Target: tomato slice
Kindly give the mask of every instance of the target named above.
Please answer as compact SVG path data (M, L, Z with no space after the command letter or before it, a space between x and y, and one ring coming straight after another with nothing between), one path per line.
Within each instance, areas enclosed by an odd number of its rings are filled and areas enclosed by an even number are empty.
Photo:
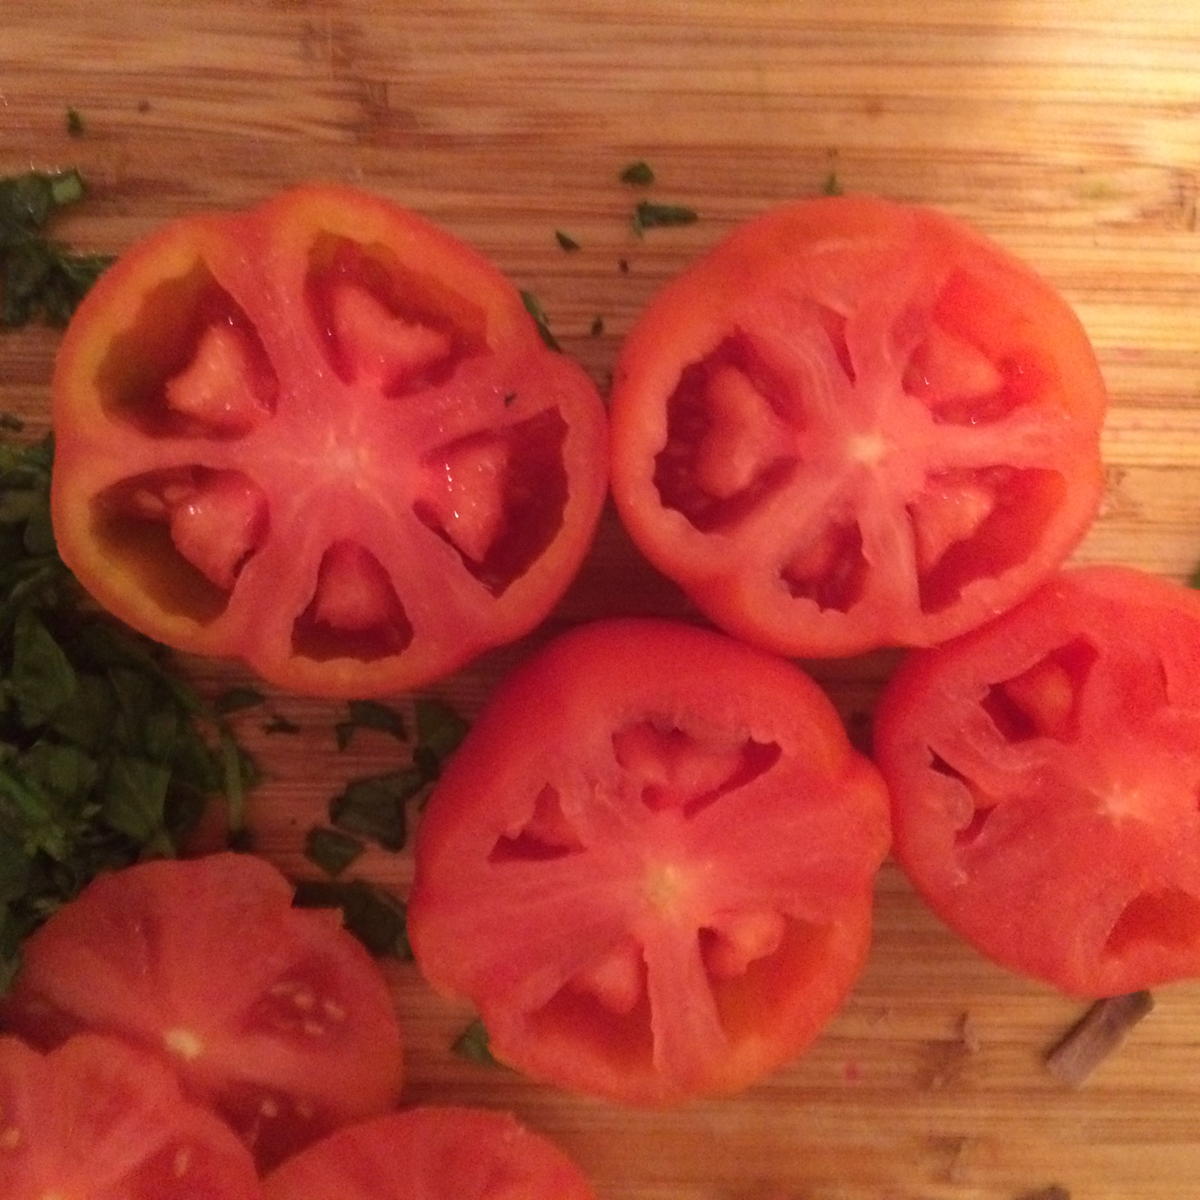
M794 665L710 631L668 621L629 619L595 623L559 637L502 683L439 781L418 828L408 929L420 967L434 988L476 1004L497 1057L537 1079L635 1104L668 1106L690 1096L737 1091L800 1052L844 1000L862 964L869 941L872 881L888 843L886 796L874 767L851 749L836 712L821 690Z
M611 406L613 492L624 525L651 562L681 585L712 621L745 639L792 656L850 655L883 645L931 645L973 627L1015 603L1065 560L1095 516L1102 492L1099 434L1107 399L1094 354L1079 321L1052 287L996 245L947 215L869 197L839 197L799 202L750 221L664 289L639 319L622 348Z
M1200 974L1200 594L1165 580L1124 568L1096 567L1065 572L999 620L953 642L914 654L888 683L877 714L876 752L893 797L895 856L931 906L946 922L993 960L1074 994L1094 997L1124 993Z
M335 1197L339 1200L515 1200L594 1200L594 1193L577 1166L549 1140L525 1127L510 1114L467 1107L427 1106L387 1115L340 1130L285 1163L263 1181L263 1200L311 1200L315 1197Z
M477 653L526 633L551 609L574 575L595 530L607 484L604 406L581 369L544 346L515 289L475 251L411 212L347 188L308 186L282 194L247 213L185 217L135 246L104 276L74 317L60 350L54 381L55 462L52 501L56 537L63 557L91 593L115 615L162 642L190 652L240 658L280 687L311 694L357 696L409 689L455 670Z
M389 988L369 954L328 913L292 908L292 886L274 867L255 857L223 853L199 859L149 862L99 877L26 941L21 971L0 1012L0 1024L39 1045L50 1046L81 1030L119 1035L169 1059L191 1094L215 1107L237 1130L261 1164L270 1165L341 1124L393 1107L403 1081L401 1036Z
M8 1200L255 1200L261 1195L252 1157L225 1124L207 1110L184 1099L174 1073L160 1061L116 1039L83 1034L45 1055L14 1037L0 1037L0 1193Z

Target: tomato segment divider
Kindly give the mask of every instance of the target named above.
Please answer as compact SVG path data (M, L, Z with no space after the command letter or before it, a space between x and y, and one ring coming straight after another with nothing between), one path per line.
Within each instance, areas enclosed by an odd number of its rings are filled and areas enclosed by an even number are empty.
M56 539L66 562L101 604L146 634L188 652L243 658L263 677L290 690L343 697L409 689L453 671L481 651L524 634L548 612L571 580L591 541L606 489L606 432L602 402L582 369L544 347L516 289L476 251L415 214L354 189L313 185L282 193L249 212L183 218L138 243L102 278L70 323L54 377L55 460L52 499Z
M810 1043L844 999L862 966L869 944L873 878L888 848L887 804L882 782L870 762L852 750L834 707L813 681L792 664L708 630L660 619L603 620L557 638L503 682L440 778L418 829L408 929L419 965L433 987L476 1004L497 1057L537 1079L641 1106L671 1105L693 1096L737 1092L788 1060Z

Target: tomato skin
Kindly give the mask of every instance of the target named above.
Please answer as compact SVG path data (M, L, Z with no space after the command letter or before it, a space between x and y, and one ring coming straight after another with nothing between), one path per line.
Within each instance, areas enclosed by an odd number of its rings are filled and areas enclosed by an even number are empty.
M0 1140L0 1193L8 1200L44 1200L55 1195L90 1200L257 1200L261 1192L253 1160L228 1127L210 1112L184 1099L174 1074L157 1059L116 1039L83 1034L45 1055L14 1037L0 1037Z
M355 189L311 184L280 194L247 212L197 215L172 222L130 249L101 279L77 311L60 346L53 386L56 447L52 494L55 535L64 559L99 603L141 632L188 653L243 659L264 678L287 690L326 696L376 695L410 689L450 673L484 650L514 639L538 624L568 586L590 544L606 491L606 417L596 389L578 366L545 348L514 287L483 256L420 216Z
M738 1092L801 1052L840 1006L861 968L869 944L873 877L888 847L886 796L874 767L851 749L834 708L815 683L791 664L708 630L659 619L598 621L557 638L503 681L441 777L418 828L408 927L417 962L435 990L470 999L482 1016L495 1056L538 1080L636 1105L665 1107L698 1096Z
M1013 970L1085 998L1121 994L1200 974L1200 593L1125 567L1089 567L1063 572L997 621L940 647L914 653L889 681L876 712L875 758L891 789L895 857L933 910L982 953Z
M327 913L291 907L292 887L273 866L252 856L222 853L197 859L148 862L99 877L28 939L14 987L0 1006L0 1026L46 1048L84 1030L121 1037L169 1061L191 1095L219 1111L251 1147L260 1164L268 1166L343 1123L386 1110L398 1100L404 1070L401 1035L387 982L361 945Z
M1103 491L1098 438L1107 400L1095 356L1078 319L1051 286L997 245L950 216L865 195L800 201L750 220L665 287L644 311L622 346L610 407L613 496L623 524L649 561L680 585L711 621L739 637L788 656L847 656L880 647L937 644L1010 608L1063 562L1091 524Z
M340 1200L465 1200L594 1200L594 1193L577 1166L546 1138L526 1128L509 1114L465 1107L427 1106L389 1114L339 1131L283 1164L263 1181L263 1200L302 1200L335 1196Z

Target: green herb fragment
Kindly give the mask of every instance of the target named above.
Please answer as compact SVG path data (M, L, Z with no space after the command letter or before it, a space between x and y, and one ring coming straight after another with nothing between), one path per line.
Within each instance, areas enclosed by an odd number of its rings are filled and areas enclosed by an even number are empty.
M356 700L348 702L348 720L339 723L334 727L338 750L344 750L349 747L357 730L363 728L383 731L402 741L406 739L405 727L400 713L394 709L372 700Z
M621 171L619 178L621 182L634 186L649 186L655 182L655 173L647 162L640 160L630 164Z
M406 803L426 786L429 777L417 767L407 767L394 771L353 780L329 804L330 823L343 832L372 841L391 851L403 850L407 838Z
M536 295L530 291L522 290L520 295L525 308L536 324L543 343L551 349L557 352L561 352L561 346L550 328L549 320Z
M839 196L845 193L836 171L831 170L825 180L822 189L823 194L827 196Z
M596 337L603 335L605 328L605 322L602 316L597 315L593 320L590 329L591 336Z
M1188 583L1190 587L1200 589L1200 565L1198 565L1189 578Z
M112 260L110 256L73 254L45 237L42 230L57 209L77 202L84 194L83 180L76 170L55 173L33 172L0 179L0 326L18 327L40 317L52 324L65 325L84 295Z
M618 261L618 269L621 274L625 275L629 274L630 268L630 264L626 258L620 258Z
M690 225L700 218L696 210L684 206L659 204L641 200L636 206L633 221L634 230L640 237L647 228Z
M314 827L308 831L305 844L305 855L316 865L331 876L339 875L363 853L365 846L361 840L338 830L321 827Z
M223 775L223 789L227 802L229 835L231 839L238 839L246 829L245 812L245 794L261 780L261 773L255 761L244 748L239 745L229 729L223 725L219 731L219 744Z
M451 1051L463 1059L476 1064L496 1068L502 1066L491 1052L489 1035L482 1021L476 1017L451 1044Z
M85 124L82 116L76 108L72 107L68 107L66 111L66 129L69 135L73 137L81 137L85 132Z
M580 243L569 235L560 230L555 230L555 236L556 240L561 249L567 252L572 252L579 251L581 247Z
M297 734L301 732L301 726L282 715L276 713L262 726L263 732L267 734Z
M217 696L213 702L213 709L219 715L230 715L237 712L262 705L265 701L264 695L254 687L240 686L229 689Z
M414 761L419 757L423 762L427 778L436 778L440 771L442 763L456 750L468 731L469 725L461 715L443 701L433 698L418 698L414 703L417 743L414 753Z
M407 935L405 905L387 891L359 880L347 881L303 881L296 886L293 903L299 907L341 909L345 926L373 955L411 961L413 956Z

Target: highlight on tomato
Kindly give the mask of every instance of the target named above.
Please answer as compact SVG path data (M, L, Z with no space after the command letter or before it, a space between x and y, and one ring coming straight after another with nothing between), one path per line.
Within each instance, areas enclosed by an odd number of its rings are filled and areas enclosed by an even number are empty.
M1011 607L1064 561L1094 519L1103 489L1098 439L1107 401L1104 385L1085 330L1059 292L1008 252L950 215L865 196L800 201L749 221L663 289L641 316L622 347L611 402L612 488L623 524L653 565L680 584L707 616L730 633L789 656L848 656L882 646L935 645Z
M7 1200L50 1200L54 1198L99 1197L127 1200L257 1200L261 1192L252 1156L223 1122L206 1109L184 1098L174 1073L158 1059L115 1038L83 1034L44 1055L13 1036L0 1036L0 1194Z
M878 772L850 746L834 706L810 678L790 663L706 629L653 618L600 621L558 637L504 680L441 775L418 828L408 926L419 967L436 990L474 1003L498 1059L538 1080L636 1105L666 1106L697 1096L737 1092L791 1059L813 1040L845 998L865 961L870 935L873 879L888 846L887 800Z
M72 319L59 353L53 387L56 452L51 495L55 535L64 560L101 605L143 633L186 652L243 659L263 677L286 690L330 696L365 696L415 688L532 629L565 591L588 547L606 494L606 421L598 392L580 368L545 346L516 289L486 259L444 230L382 198L344 187L310 185L280 194L248 212L180 218L131 248L99 281Z
M274 866L249 855L223 853L197 859L147 862L98 877L27 940L13 989L0 1005L0 1027L46 1048L84 1030L118 1036L170 1062L190 1095L216 1109L233 1127L265 1168L343 1124L390 1109L399 1099L403 1070L401 1034L390 990L377 964L329 912L292 908L292 886Z
M896 858L936 914L984 954L1001 964L1072 994L1093 997L1127 993L1200 974L1200 592L1128 568L1094 567L1065 571L997 621L940 647L914 653L885 688L876 719L875 756L891 790Z
M594 1200L594 1193L578 1167L550 1140L524 1126L508 1113L457 1106L425 1106L397 1112L344 1128L285 1162L263 1181L263 1200L312 1200L317 1197L345 1200L557 1200Z

